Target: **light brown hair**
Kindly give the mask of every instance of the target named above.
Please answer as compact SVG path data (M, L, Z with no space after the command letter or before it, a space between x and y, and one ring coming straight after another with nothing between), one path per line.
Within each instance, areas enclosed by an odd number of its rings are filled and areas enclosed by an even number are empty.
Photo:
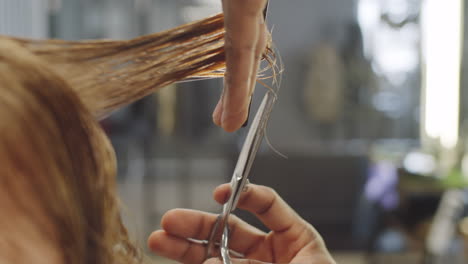
M114 110L149 94L176 81L191 79L199 79L223 76L225 65L224 42L224 23L223 15L219 14L202 20L180 26L169 30L124 41L106 40L71 41L55 40L37 40L10 38L29 50L48 63L51 67L71 84L91 112L98 118L104 117ZM271 67L275 65L275 58L271 46L271 38L269 34L267 48L263 56Z
M0 119L0 154L2 191L8 191L11 196L18 198L25 189L31 190L31 197L37 201L55 232L42 234L55 242L63 251L65 263L132 263L124 260L127 256L134 261L138 254L131 244L120 220L118 205L115 192L115 181L116 165L113 151L103 131L72 89L62 78L49 69L47 65L28 52L8 41L0 41ZM17 205L26 210L29 202ZM113 246L120 246L121 250L114 252ZM30 215L31 221L35 221L34 215ZM37 223L39 229L43 223Z
M0 191L13 199L29 218L25 219L38 226L46 240L52 241L62 251L64 263L97 264L142 263L142 257L138 250L129 240L126 230L121 221L115 183L116 163L112 147L96 120L117 108L134 101L165 85L189 78L202 78L221 74L224 67L223 35L223 17L219 15L161 33L126 41L102 41L70 42L55 40L41 41L0 37ZM31 206L43 213L45 220L35 219ZM25 190L29 190L28 199L20 199ZM49 224L52 228L41 228Z

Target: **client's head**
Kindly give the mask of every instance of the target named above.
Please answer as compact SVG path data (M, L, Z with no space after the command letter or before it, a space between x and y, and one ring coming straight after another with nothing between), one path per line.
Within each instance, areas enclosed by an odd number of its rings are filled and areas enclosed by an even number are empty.
M81 263L131 263L136 260L138 254L128 241L126 232L122 225L114 192L115 188L115 158L110 144L98 124L68 84L31 53L11 42L5 40L0 42L0 205L2 211L0 217L0 262L13 263Z

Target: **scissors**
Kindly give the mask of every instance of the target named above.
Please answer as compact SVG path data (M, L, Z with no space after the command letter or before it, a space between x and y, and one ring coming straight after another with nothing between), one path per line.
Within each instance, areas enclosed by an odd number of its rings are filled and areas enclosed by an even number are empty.
M231 187L231 194L229 200L223 207L222 213L218 215L218 216L211 232L208 242L207 253L207 257L213 257L218 244L224 264L231 264L229 245L229 231L228 220L232 211L236 209L240 196L248 182L248 176L257 152L263 140L265 129L274 104L276 100L276 94L269 90L265 95L259 108L250 127L242 148L230 183ZM236 254L236 258L241 255ZM220 243L215 242L220 241Z
M232 264L230 256L231 253L237 257L242 257L242 255L232 251L229 248L229 229L228 222L231 212L236 209L238 201L248 182L248 176L257 152L262 142L264 136L264 132L274 104L276 100L276 94L272 91L268 91L265 95L250 127L243 145L230 183L231 187L231 194L229 200L224 205L221 214L219 214L213 227L207 245L207 257L213 257L217 246L219 246L220 253L224 264ZM263 12L264 18L266 20L268 5L268 0ZM250 113L251 101L248 108ZM247 121L243 126L247 126Z

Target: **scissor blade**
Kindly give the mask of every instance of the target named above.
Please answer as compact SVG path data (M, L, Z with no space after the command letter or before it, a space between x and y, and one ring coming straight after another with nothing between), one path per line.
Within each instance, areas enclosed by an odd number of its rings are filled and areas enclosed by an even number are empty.
M253 161L264 136L264 131L275 101L276 101L276 95L269 91L265 95L261 104L250 127L239 156L231 181L231 195L227 203L223 207L222 213L218 217L209 237L209 242L207 252L208 257L213 255L215 245L214 242L220 238L226 226L228 218L232 210L236 208L240 195L246 183Z
M249 130L241 150L233 175L231 182L232 190L231 196L229 200L225 205L225 210L223 210L223 214L229 213L236 208L240 193L245 185L252 165L257 152L262 142L264 135L264 131L274 104L276 97L272 92L267 92L257 112Z

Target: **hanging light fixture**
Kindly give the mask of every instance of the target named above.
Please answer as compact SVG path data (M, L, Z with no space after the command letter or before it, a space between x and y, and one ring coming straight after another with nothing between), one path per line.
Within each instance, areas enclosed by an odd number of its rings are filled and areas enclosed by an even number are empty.
M463 33L463 0L452 0L448 1L432 0L427 0L423 3L421 24L422 26L423 70L423 95L422 102L423 138L435 143L447 151L456 147L459 135L460 88L460 77L462 50Z

